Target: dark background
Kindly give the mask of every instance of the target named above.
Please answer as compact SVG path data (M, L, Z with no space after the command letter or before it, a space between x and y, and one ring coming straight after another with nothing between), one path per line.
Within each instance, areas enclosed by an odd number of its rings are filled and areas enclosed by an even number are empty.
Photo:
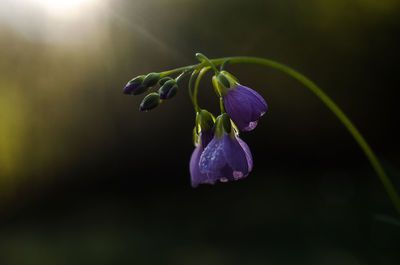
M330 111L304 87L289 77L275 70L249 65L234 65L227 67L241 82L262 94L269 105L269 111L260 121L255 131L240 134L253 151L255 168L248 178L237 182L191 188L188 163L193 148L192 139L194 114L186 89L187 79L181 83L179 95L150 112L142 113L137 110L142 97L124 96L121 88L134 76L196 63L195 52L201 52L212 58L240 55L257 56L276 60L297 69L321 86L355 123L383 163L398 192L400 186L398 123L399 54L400 4L395 0L333 0L199 1L89 0L77 10L47 10L32 0L6 1L0 7L0 264L337 264L398 264L400 231L398 217L382 185L355 141ZM200 87L200 105L217 114L218 104L208 74Z

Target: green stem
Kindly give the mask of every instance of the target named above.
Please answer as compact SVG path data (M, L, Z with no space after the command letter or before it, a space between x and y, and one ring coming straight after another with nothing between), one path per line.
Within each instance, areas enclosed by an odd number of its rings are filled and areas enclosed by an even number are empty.
M183 70L182 72L179 76L175 78L175 80L177 83L184 77L192 71L194 67L193 66L185 68L184 72Z
M199 109L197 101L198 89L200 82L203 76L210 68L211 67L205 67L201 69L197 77L195 84L193 96L193 103L195 107L196 112L196 114Z
M224 70L226 65L229 63L230 59L226 59L220 66L220 71L223 71Z
M203 54L201 53L196 53L196 55L195 55L198 60L203 63L207 63L214 71L216 75L220 72L218 70L211 60Z
M180 72L184 71L183 72L187 71L191 69L196 69L194 68L198 65L191 65L189 66L181 67L166 71L160 73L160 78L171 75L172 74L179 72Z
M225 113L225 108L224 107L222 95L219 99L220 110L221 114Z
M350 120L344 113L316 84L306 77L298 72L282 64L269 60L260 58L248 57L232 57L229 61L229 63L246 63L257 64L273 68L281 71L291 76L311 90L336 116L340 120L357 142L365 154L385 188L397 211L400 215L400 199L393 186L390 180L372 149L358 130ZM228 58L214 60L214 64L218 65Z
M161 77L167 76L176 72L185 71L197 70L209 65L214 66L216 72L218 71L215 67L221 65L239 63L257 64L273 68L282 71L297 80L308 88L331 110L347 129L353 137L367 157L373 168L380 179L398 213L400 214L400 199L393 186L390 180L376 156L367 142L347 116L344 113L316 84L306 77L293 69L277 62L266 59L254 57L225 57L223 58L213 59L208 62L204 62L197 64L178 68L167 71L161 73ZM194 98L197 106L197 91L195 88L195 94ZM196 81L200 82L198 77Z
M190 80L189 78L189 83L188 87L189 95L193 104L196 113L197 113L199 108L198 107L197 102L197 98L196 101L194 100L193 89L193 85L194 79L198 73L200 71L198 70L194 70L191 75Z

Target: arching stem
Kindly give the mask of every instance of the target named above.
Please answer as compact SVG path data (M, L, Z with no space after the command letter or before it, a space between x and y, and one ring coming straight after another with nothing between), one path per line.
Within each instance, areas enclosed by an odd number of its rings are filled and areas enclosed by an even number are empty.
M206 63L213 69L215 74L217 75L219 72L215 65L214 64L210 59L203 54L201 53L196 53L196 55L195 55L198 60L203 63Z
M400 215L400 198L393 186L393 185L372 149L358 130L350 120L344 113L316 84L306 77L293 69L277 62L271 60L255 57L227 57L210 60L202 54L196 54L196 56L202 63L182 67L159 73L163 77L183 71L182 76L192 71L200 71L196 81L193 96L190 90L190 95L196 110L198 110L197 99L198 86L202 77L211 66L216 74L219 72L216 66L221 66L222 70L227 64L243 63L248 64L256 64L276 69L289 75L304 85L312 92L331 110L347 129L361 148L381 181L389 196L396 210ZM193 74L191 79L194 78Z
M193 71L189 80L188 91L195 110L195 113L197 113L199 109L197 103L197 98L195 102L194 98L193 91L193 84L194 80L197 75L199 71L197 69Z
M253 57L232 57L230 58L225 58L213 60L214 64L218 65L229 59L229 63L244 63L261 65L273 68L282 71L297 80L308 88L331 110L347 129L356 141L365 154L381 181L398 213L400 214L400 199L394 188L392 183L383 168L378 159L367 142L355 126L339 107L312 81L303 75L289 67L271 60Z
M198 88L201 80L203 76L210 68L211 67L205 67L200 70L200 71L195 82L194 90L193 95L193 103L195 107L196 111L196 114L199 109L197 101L198 92Z

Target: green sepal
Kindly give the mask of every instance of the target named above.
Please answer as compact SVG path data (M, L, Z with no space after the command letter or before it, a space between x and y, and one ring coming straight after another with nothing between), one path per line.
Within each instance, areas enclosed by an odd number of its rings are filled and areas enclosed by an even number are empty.
M140 85L137 88L132 91L132 95L138 95L143 93L147 91L148 89L148 88L143 86L143 80L145 79L145 75L140 75L130 80L127 85Z
M202 109L197 113L196 118L196 123L198 126L198 131L205 131L209 130L213 128L215 119L213 115L209 112L206 110Z
M177 93L178 89L178 87L175 80L173 79L166 81L163 85L159 90L158 93L160 94L160 98L165 99L169 99L173 97Z
M170 90L167 95L166 99L169 99L173 97L177 94L178 90L178 86L175 84Z
M147 88L151 87L157 84L160 78L161 74L159 73L151 73L147 74L142 83L142 87L143 85L146 89Z
M218 74L219 75L214 75L212 79L212 81L213 85L219 96L224 95L232 88L235 87L235 84L238 83L236 78L232 76L232 75L225 71L223 71Z
M225 76L229 81L231 83L231 87L233 83L234 86L235 83L239 83L238 79L230 73L226 71L221 71L220 73L224 75L225 75Z
M128 82L128 84L142 84L143 81L145 77L145 75L140 75L136 77L135 77Z
M142 101L139 108L140 111L147 111L152 109L158 106L161 101L158 93L153 92L153 93L148 94Z
M159 81L160 86L163 86L167 81L172 80L174 79L168 76L165 77L161 78Z
M132 92L132 95L138 95L143 93L147 91L148 90L150 89L147 87L142 86L144 85L140 85L137 89Z
M231 87L231 85L228 79L224 74L220 73L217 75L217 79L224 87L229 88Z
M219 83L216 76L214 75L212 78L212 83L216 94L220 97L221 95L221 91Z
M197 146L200 142L200 138L197 132L197 127L196 125L193 129L193 142L194 146Z
M226 113L220 114L217 118L215 122L214 128L214 134L219 138L220 138L225 134L231 134L232 130L233 132L231 122L229 115Z

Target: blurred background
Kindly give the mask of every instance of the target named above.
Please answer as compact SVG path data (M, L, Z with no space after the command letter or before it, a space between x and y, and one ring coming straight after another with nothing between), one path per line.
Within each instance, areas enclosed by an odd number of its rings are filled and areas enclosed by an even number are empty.
M269 103L269 111L260 121L256 130L241 135L253 152L255 168L247 179L236 182L191 188L188 163L193 148L192 139L194 115L184 81L177 96L150 112L142 113L137 110L143 96L125 96L121 91L127 81L136 76L196 63L194 53L201 52L212 58L240 55L257 56L276 60L297 69L321 86L355 123L380 158L398 191L400 186L400 166L398 117L399 59L400 2L396 0L231 0L213 1L155 0L2 0L0 7L0 264L328 264L398 264L400 231L398 218L382 185L356 143L332 113L308 90L286 75L271 69L248 65L233 65L227 67L242 83L257 90ZM210 81L211 75L206 75L200 87L199 104L217 114L218 106Z

